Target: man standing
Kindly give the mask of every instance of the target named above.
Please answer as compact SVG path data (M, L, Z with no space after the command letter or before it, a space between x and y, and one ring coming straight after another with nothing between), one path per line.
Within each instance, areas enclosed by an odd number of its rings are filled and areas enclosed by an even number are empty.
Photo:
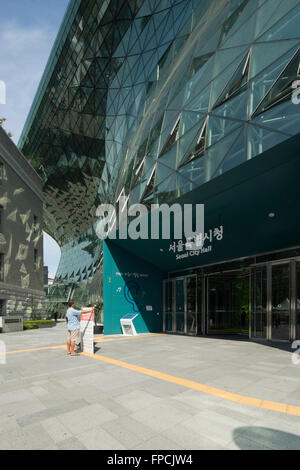
M80 343L80 323L79 318L81 315L81 311L75 309L75 303L72 299L68 302L69 307L67 311L66 318L68 326L68 339L67 343L68 355L76 356L75 349L75 345Z

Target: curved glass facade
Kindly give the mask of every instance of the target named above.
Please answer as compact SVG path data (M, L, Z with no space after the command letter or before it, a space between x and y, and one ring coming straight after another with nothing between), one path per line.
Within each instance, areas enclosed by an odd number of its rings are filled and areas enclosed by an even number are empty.
M91 280L101 265L101 245L94 232L95 212L99 202L115 203L122 194L129 196L129 203L141 202L145 204L170 202L255 157L299 132L300 114L291 99L293 81L300 79L300 0L116 0L71 1L19 143L21 149L44 178L45 202L45 230L62 245L62 257L57 276L57 280L79 284Z

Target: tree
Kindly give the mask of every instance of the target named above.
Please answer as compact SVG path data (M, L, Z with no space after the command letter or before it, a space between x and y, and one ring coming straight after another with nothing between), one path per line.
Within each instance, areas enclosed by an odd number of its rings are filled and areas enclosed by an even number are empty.
M6 118L0 118L0 126L2 127L3 124L6 120ZM13 133L9 132L7 134L9 138L12 138L12 134Z

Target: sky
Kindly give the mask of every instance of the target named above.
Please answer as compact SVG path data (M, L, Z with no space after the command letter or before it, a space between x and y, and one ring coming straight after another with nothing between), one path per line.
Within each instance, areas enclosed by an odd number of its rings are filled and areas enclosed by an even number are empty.
M12 133L13 141L17 144L49 56L69 1L70 0L0 0L0 79L6 83L6 104L0 104L0 118L5 117L7 120L3 128ZM49 236L44 235L44 264L49 266L49 276L54 277L60 257L60 250L57 244Z

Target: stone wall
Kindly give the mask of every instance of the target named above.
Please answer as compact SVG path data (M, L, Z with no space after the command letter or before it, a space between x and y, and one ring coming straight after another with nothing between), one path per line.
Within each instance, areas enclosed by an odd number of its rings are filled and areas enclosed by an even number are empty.
M24 289L19 287L6 284L0 282L0 298L6 300L6 315L21 315L27 318L31 317L32 315L44 317L46 316L45 299L45 294L43 291L28 289Z
M0 284L0 301L4 301L4 309L7 315L20 315L28 317L33 314L37 316L45 315L45 303L43 259L43 234L42 230L43 214L43 204L42 181L26 159L19 151L12 141L0 126L0 163L1 167L0 190L0 209L1 213L0 236L0 253L2 257L2 264Z

